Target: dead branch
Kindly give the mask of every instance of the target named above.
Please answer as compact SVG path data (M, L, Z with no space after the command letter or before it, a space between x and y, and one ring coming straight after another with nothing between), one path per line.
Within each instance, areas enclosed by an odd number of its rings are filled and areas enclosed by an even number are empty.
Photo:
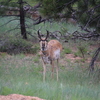
M36 22L32 25L36 25L39 24L48 20L49 19L44 18L46 19L42 19L42 17L40 16L37 22Z
M94 63L96 60L98 56L100 51L100 46L95 52L93 56L89 66L90 72L94 71Z

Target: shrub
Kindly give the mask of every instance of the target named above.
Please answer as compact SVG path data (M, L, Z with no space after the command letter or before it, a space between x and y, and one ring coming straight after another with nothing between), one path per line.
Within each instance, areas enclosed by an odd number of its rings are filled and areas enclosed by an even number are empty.
M2 87L1 92L2 95L8 95L10 93L11 95L12 91L10 88L6 87Z
M65 54L69 54L73 51L69 48L64 48L64 52Z
M20 38L8 37L10 38L6 38L4 42L1 44L0 45L0 51L2 52L6 52L10 54L14 54L25 53L36 53L38 49L38 48L36 45L33 49L32 46L34 45L30 42ZM3 41L3 40L2 39L2 41Z
M86 45L81 45L79 46L78 47L78 52L83 55L82 56L84 59L84 56L87 52L88 51Z
M39 46L35 45L32 47L32 53L36 54L37 52L40 48Z

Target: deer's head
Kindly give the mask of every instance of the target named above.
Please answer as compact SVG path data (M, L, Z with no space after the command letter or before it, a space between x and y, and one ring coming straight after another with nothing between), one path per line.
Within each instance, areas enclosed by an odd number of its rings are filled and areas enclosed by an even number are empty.
M46 51L47 50L48 40L47 39L49 35L49 31L47 31L47 34L45 38L42 38L38 29L38 34L40 45L41 52L42 51Z

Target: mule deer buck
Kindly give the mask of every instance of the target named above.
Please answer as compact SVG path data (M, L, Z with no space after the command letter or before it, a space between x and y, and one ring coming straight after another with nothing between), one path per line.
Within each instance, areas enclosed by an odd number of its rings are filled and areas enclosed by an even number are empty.
M51 41L47 42L48 35L49 37L49 33L47 30L47 34L45 38L42 38L39 32L38 30L38 34L40 45L40 50L41 48L40 53L42 60L44 72L43 70L43 81L45 81L46 73L46 64L51 64L52 70L52 74L51 75L53 78L54 68L55 67L56 68L57 80L58 82L58 65L60 57L60 53L62 49L62 47L61 43L57 40L49 40ZM56 67L55 64L55 60L57 60L57 62Z

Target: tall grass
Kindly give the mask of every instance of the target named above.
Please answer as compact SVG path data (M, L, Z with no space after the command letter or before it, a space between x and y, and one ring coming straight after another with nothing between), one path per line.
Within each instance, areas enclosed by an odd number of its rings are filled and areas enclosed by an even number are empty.
M38 59L38 63L34 62L34 60L36 56L33 57L32 55L30 56L26 56L23 54L19 54L21 55L17 55L10 56L5 55L1 57L0 58L0 93L1 95L5 95L14 93L21 94L25 95L36 96L49 100L99 100L100 96L100 85L98 84L94 84L90 77L88 75L87 71L83 71L77 63L75 66L69 66L71 67L63 70L62 70L60 66L59 71L59 80L57 83L56 78L56 73L54 78L53 80L50 76L50 68L48 65L46 76L46 82L43 82L42 77L42 71L43 71L40 59Z
M27 32L28 30L31 34L36 35L37 30L42 29L40 31L44 34L45 34L47 29L48 30L51 32L57 31L61 31L63 33L65 30L66 32L67 34L67 32L72 33L77 30L79 30L79 29L76 24L74 27L74 25L67 23L66 25L66 22L54 22L54 21L50 23L50 22L43 23L36 25L32 24L34 23L35 23L35 22L31 20L26 18L26 22ZM19 34L20 36L20 28L19 30L20 26L19 18L17 17L0 17L0 26L3 26L1 27L0 28L0 34L3 33L7 32L8 34L8 32L13 34L14 35ZM14 29L15 28L17 29ZM13 29L15 30L12 30ZM12 31L9 31L10 30Z
M0 34L3 33L3 35L6 31L8 33L9 32L10 34L11 30L10 32L9 29L10 31L11 29L12 31L13 35L18 32L19 25L19 21L17 20L20 18L14 17L1 17L0 15L0 26L3 26L1 27L0 27L0 31L1 29ZM13 28L17 28L15 29ZM13 31L12 29L14 29Z
M100 96L100 82L94 81L96 80L92 77L96 77L96 76L95 72L93 75L89 76L87 69L88 65L84 63L78 62L73 63L70 61L68 62L64 55L66 52L69 53L73 53L73 47L77 46L77 44L73 44L73 43L69 41L69 42L62 45L65 47L66 47L64 53L61 58L61 61L59 69L59 80L57 83L56 78L56 74L54 75L54 79L51 78L51 70L50 66L47 66L46 81L47 82L43 82L43 79L42 81L43 76L42 74L43 70L40 58L39 58L38 54L33 54L35 55L29 54L25 55L25 54L12 55L12 56L5 53L0 53L0 95L6 95L14 93L20 94L33 96L37 96L41 98L43 98L47 100L99 100ZM72 25L67 24L63 23L56 22L52 23L45 23L47 24L42 23L39 25L30 27L33 28L28 30L34 35L37 30L41 28L41 32L45 34L46 32L46 30L48 30L52 32L58 30L62 32L67 32L72 33L73 31L78 29L78 28ZM3 41L4 38L8 40L9 38L9 36L13 38L16 34L20 34L19 31L17 31L15 30L9 33L5 33L8 29L11 29L15 27L19 23L18 21L14 21L9 24L2 27L2 29L0 26L0 33L1 37L0 41ZM0 19L0 25L1 25L9 20L10 20L8 16L7 18L4 18ZM29 23L27 21L27 24L32 23L29 20ZM39 50L38 45L34 50L38 48ZM6 34L6 38L4 35ZM84 68L83 66L84 64Z

